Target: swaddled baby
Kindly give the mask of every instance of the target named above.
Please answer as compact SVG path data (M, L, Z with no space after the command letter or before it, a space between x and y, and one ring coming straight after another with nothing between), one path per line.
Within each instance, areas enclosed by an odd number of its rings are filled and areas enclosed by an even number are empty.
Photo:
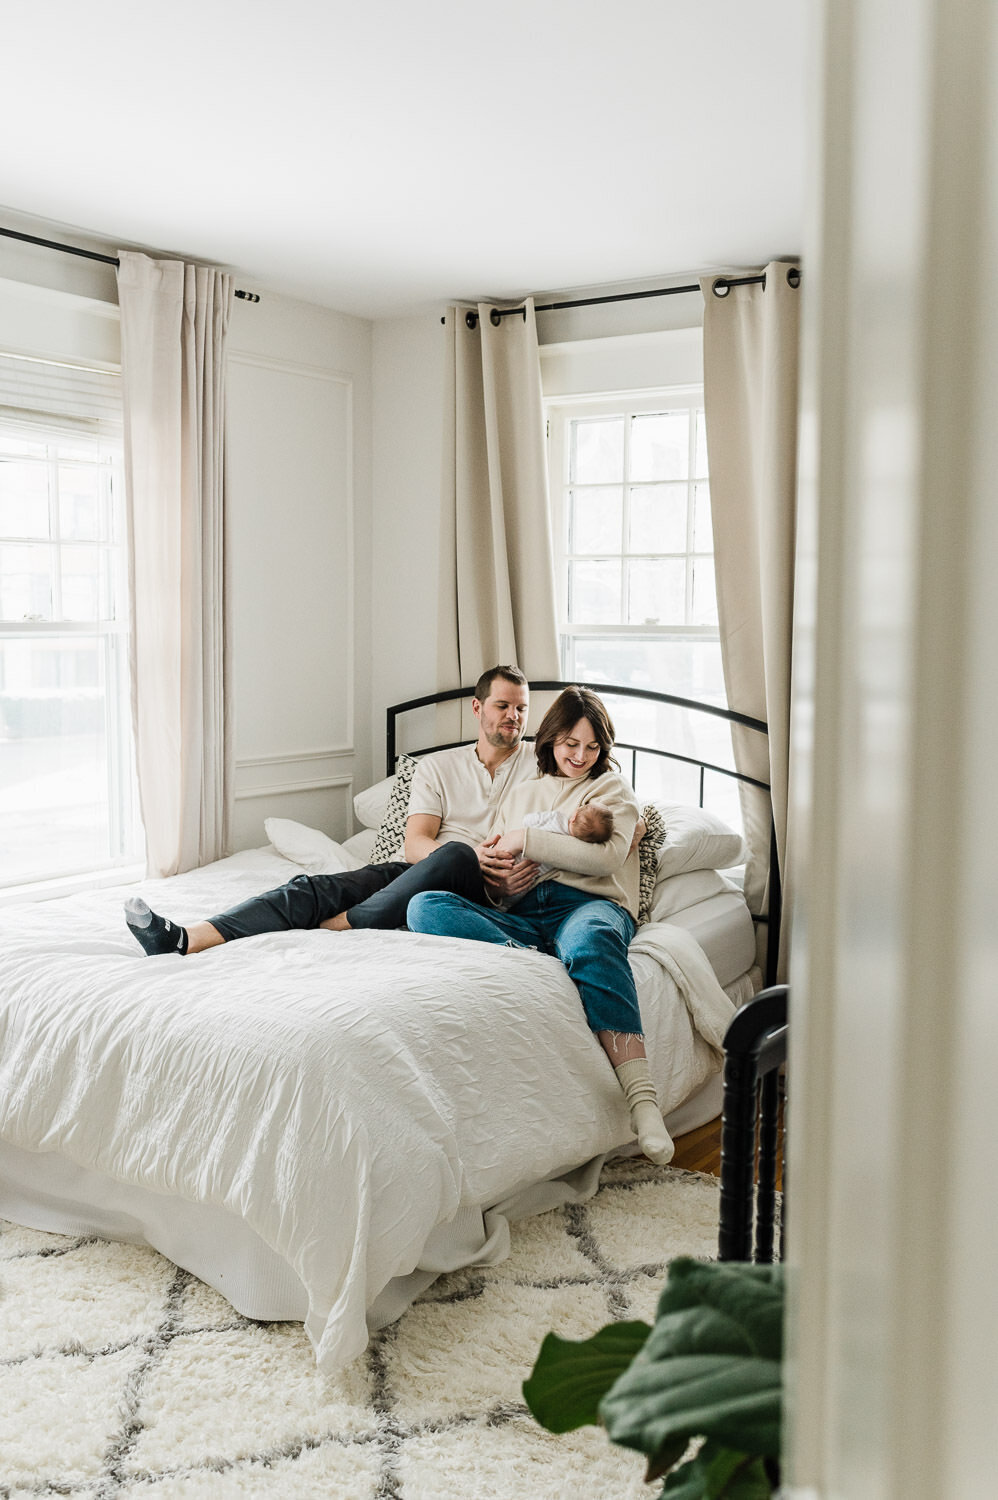
M543 830L570 835L588 843L597 844L606 843L612 835L614 824L612 811L598 800L580 804L568 817L562 811L548 811L525 813L520 821L523 827L536 827ZM543 878L558 867L541 863L538 867L538 878Z

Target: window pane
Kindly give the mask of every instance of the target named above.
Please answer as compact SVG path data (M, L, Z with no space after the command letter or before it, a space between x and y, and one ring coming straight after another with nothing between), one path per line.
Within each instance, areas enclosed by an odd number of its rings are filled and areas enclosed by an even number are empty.
M0 535L30 538L45 538L49 537L48 466L46 462L26 459L21 461L0 459Z
M53 550L49 545L8 543L0 546L0 619L11 621L34 619L47 620L52 618L53 604Z
M574 641L574 672L582 681L619 683L723 705L725 698L719 641L684 637L646 639L627 637L576 637Z
M722 706L726 702L719 642L686 638L634 639L586 637L570 640L566 661L567 676L588 683L641 687ZM721 767L735 767L728 722L668 705L608 696L607 703L620 744L662 745ZM693 804L699 803L699 768L649 755L637 755L634 765L629 751L619 750L622 772L630 779L633 770L639 800L657 800ZM743 830L737 782L723 775L707 773L704 803L737 832Z
M63 540L102 540L101 471L93 465L82 466L63 463L59 467L59 499L61 535Z
M705 414L702 410L698 410L695 415L696 426L695 435L695 476L699 478L707 475L709 471L708 464L706 423Z
M622 417L600 420L579 420L572 422L571 479L578 483L612 483L621 479L623 471L623 444L624 426Z
M68 620L87 620L94 621L113 617L106 570L107 559L105 551L97 545L78 544L62 548L62 605L61 618Z
M620 566L616 561L591 561L569 563L569 590L568 605L569 621L578 624L620 623L620 584Z
M590 489L570 491L570 552L606 553L619 550L621 539L622 515L622 490L618 487L598 487Z
M693 578L692 623L696 625L718 625L714 563L712 557L695 557L692 564Z
M701 553L713 552L714 548L710 504L709 484L704 482L694 485L694 508L693 551Z
M689 458L689 413L684 411L633 416L631 420L630 478L646 480L668 480L685 478L688 474Z
M23 434L19 435L13 430L3 436L3 449L4 453L13 457L36 458L44 459L46 455L46 446L44 442Z
M685 552L687 544L687 484L657 485L631 489L629 493L630 504L628 550L632 552L658 553Z
M40 639L6 637L0 641L0 884L10 884L101 866L129 851L120 847L131 782L112 799L106 721L110 642L98 637L51 637Z
M123 582L126 562L123 494L115 483L120 465L121 380L108 373L33 361L29 395L44 418L11 416L9 395L22 393L24 369L0 353L0 618L4 623L0 638L0 885L19 884L124 864L140 857L143 842L131 748L126 631L109 624L119 603L123 625L127 607Z
M684 624L686 620L685 600L686 572L685 559L657 559L652 561L631 562L626 565L627 579L627 624Z

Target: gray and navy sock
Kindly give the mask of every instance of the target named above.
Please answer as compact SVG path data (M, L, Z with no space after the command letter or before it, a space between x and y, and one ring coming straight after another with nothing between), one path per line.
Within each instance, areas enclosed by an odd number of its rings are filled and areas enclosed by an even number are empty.
M188 947L188 935L185 928L153 912L141 897L132 897L126 900L124 908L126 921L133 935L149 955L153 955L176 952L186 955Z

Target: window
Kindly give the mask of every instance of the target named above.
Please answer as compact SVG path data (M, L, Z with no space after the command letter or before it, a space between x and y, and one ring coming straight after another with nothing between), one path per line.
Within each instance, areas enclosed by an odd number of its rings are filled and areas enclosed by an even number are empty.
M134 780L128 691L125 523L121 477L120 383L113 374L0 354L0 886L18 885L133 863L142 855L142 838Z
M719 651L703 403L699 391L669 392L628 400L624 397L549 406L551 467L560 589L559 612L564 676L652 687L690 697L724 703Z
M557 399L547 402L549 450L563 676L570 680L641 687L724 706L726 702L718 632L705 423L701 387L686 387L647 393ZM698 790L681 766L644 768L647 794L698 801ZM666 743L666 709L628 705L620 699L612 708L620 737L625 739L629 726L645 735L660 728ZM701 727L691 751L731 764L730 734L720 720L714 729ZM735 826L741 824L735 788L720 789ZM675 743L676 724L667 729Z

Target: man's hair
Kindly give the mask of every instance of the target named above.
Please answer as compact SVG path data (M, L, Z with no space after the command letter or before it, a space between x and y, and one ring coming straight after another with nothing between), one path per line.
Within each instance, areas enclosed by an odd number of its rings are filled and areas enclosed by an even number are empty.
M618 764L611 753L615 738L615 730L608 713L600 698L588 688L572 685L564 689L545 714L536 733L534 747L539 771L543 774L560 775L553 753L553 747L556 741L569 735L580 720L587 719L592 726L594 737L600 748L600 752L589 775L594 778L603 774L611 765L617 769Z
M613 833L614 823L612 811L604 804L594 801L587 803L582 803L573 815L573 824L572 833L583 841L596 844L605 844Z
M486 670L480 677L474 689L474 698L480 702L484 702L489 697L493 683L497 679L507 680L521 686L528 686L527 678L517 667L509 665L499 665Z

